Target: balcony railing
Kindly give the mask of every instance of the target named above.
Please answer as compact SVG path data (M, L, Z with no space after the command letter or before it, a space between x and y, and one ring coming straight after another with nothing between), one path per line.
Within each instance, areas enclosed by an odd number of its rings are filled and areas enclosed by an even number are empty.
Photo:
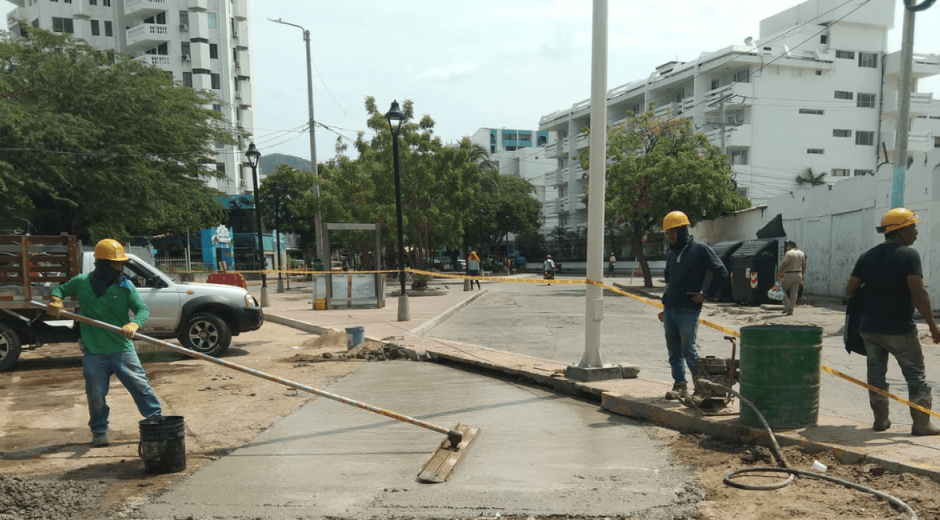
M159 55L154 55L146 54L133 58L137 61L159 67L170 67L170 60L169 56Z
M167 25L153 24L141 24L126 30L126 39L128 48L147 46L152 46L169 41L169 33Z
M125 16L144 17L169 10L168 9L166 0L125 0L124 5Z
M932 93L921 93L911 92L909 110L911 114L927 114L931 113L933 97ZM891 113L898 112L900 104L899 99L899 92L896 92L895 95L885 95L883 110L886 113Z

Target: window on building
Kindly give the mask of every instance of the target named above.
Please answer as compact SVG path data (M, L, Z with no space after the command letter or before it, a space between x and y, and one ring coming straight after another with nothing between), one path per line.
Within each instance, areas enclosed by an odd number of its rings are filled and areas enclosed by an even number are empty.
M63 0L63 2L67 4L71 4L72 2L72 0Z
M63 18L53 17L52 19L54 32L63 33L74 34L73 21L71 18Z
M820 70L816 70L815 73L816 76L822 76L822 71Z
M89 5L92 6L97 6L97 0L89 0Z
M849 129L833 129L833 137L835 137L850 138L852 135L852 131Z
M873 170L861 169L857 169L855 170L854 171L854 176L859 177L857 176L873 175L874 171Z
M874 145L874 131L856 131L855 145L861 145L870 146Z
M92 36L99 36L100 34L100 29L99 20L90 20L91 32Z
M208 27L211 28L216 28L217 26L217 13L213 12L209 12L211 13L208 13Z
M181 42L181 54L187 55L191 55L191 47L190 42Z
M824 110L818 109L808 109L803 108L799 109L799 114L814 115L824 115Z
M738 187L737 191L739 195L746 198L748 197L748 193L749 191L747 187Z
M224 163L216 163L216 171L221 173L224 174L226 170L225 165Z
M940 137L934 137L934 147L936 148L940 148Z
M531 142L531 134L525 133L520 133L519 136L519 140L522 141L527 141Z
M731 160L732 164L737 165L748 165L748 150L739 150L731 152Z
M182 74L184 87L185 86L192 88L193 87L193 83L192 72L184 71Z
M111 7L111 0L102 0L102 5L105 7Z
M820 38L820 43L823 44L828 44L828 35L821 35Z
M747 83L749 82L749 69L744 69L746 70L739 71L734 74L733 79L734 82Z
M558 198L565 199L567 198L567 193L568 187L565 185L560 185L558 188Z
M104 21L105 36L110 37L114 36L113 35L113 31L112 22L110 21Z
M857 107L862 108L875 108L876 100L876 94L868 93L858 93L857 100Z
M847 91L841 91L838 90L834 91L834 99L852 100L853 98L853 92Z
M223 111L222 110L221 104L216 104L213 104L213 110L219 112Z
M824 149L812 148L808 148L807 150L807 154L817 154L821 155L824 154Z
M858 66L868 68L877 68L877 53L859 52L858 59Z
M836 53L836 58L849 59L854 59L855 55L854 51L847 51L837 50Z
M219 59L218 46L217 44L210 43L209 47L210 53L210 58L213 59Z
M714 90L719 88L720 86L720 80L714 79L712 80L711 81L711 85L710 90Z
M188 24L189 22L188 10L182 10L180 11L179 12L179 19L181 24Z
M836 177L848 177L850 172L850 170L849 169L837 168L833 168L831 171L831 176Z
M220 90L221 88L221 79L219 74L217 74L213 73L212 75L211 73L211 88L216 90Z

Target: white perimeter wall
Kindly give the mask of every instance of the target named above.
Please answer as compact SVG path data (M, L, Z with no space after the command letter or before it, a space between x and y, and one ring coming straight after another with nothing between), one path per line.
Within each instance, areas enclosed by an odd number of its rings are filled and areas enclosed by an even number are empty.
M884 213L889 209L893 165L885 164L872 176L854 177L830 186L826 185L792 192L772 199L766 205L741 211L729 216L697 224L692 232L697 239L711 244L731 240L754 240L756 232L780 213L788 239L795 241L807 257L807 271L804 285L806 293L843 297L846 284L857 259L866 250L883 241L883 236L874 231ZM921 254L925 279L934 309L940 308L940 243L932 238L934 228L940 238L940 148L926 154L914 155L912 165L907 173L904 206L917 212L922 223L918 225L919 236L913 247Z

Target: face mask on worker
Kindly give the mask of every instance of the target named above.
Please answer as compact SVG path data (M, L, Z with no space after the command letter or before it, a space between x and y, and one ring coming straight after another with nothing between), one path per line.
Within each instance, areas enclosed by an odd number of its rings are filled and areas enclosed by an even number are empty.
M100 259L95 259L95 268L90 277L91 286L95 295L100 298L111 284L118 282L123 275L122 271L113 268L108 260Z
M670 244L670 249L678 253L684 249L688 241L689 235L689 228L686 226L680 226L675 229L677 237L675 244Z

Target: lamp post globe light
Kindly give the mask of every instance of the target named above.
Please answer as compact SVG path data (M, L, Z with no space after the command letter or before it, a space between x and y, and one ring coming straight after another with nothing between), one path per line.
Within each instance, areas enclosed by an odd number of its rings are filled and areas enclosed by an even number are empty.
M260 159L261 154L252 141L246 154L250 166L252 170L254 203L256 220L258 247L255 252L256 256L256 265L261 264L261 276L262 284L260 296L261 307L268 307L269 303L267 291L266 278L264 271L264 260L263 243L262 226L258 193L258 180L257 169Z
M274 184L271 188L274 200L275 219L276 255L278 267L277 293L283 293L285 292L282 274L284 267L281 262L281 251L280 232L279 219L280 199L282 191L280 184Z
M393 150L394 173L397 219L397 231L399 274L401 289L398 305L398 321L410 321L410 314L407 296L404 266L403 231L399 153L398 142L401 128L406 117L396 100L392 104L389 111L385 114L385 118L388 122L392 136Z

